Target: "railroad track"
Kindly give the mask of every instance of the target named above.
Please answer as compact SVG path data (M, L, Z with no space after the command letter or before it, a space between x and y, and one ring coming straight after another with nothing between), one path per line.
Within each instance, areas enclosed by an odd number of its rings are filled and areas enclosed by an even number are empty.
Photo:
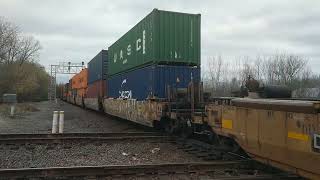
M293 175L289 176L286 174L278 174L276 175L272 174L258 173L257 171L248 169L250 165L250 161L228 161L226 162L216 162L182 163L156 164L149 165L143 164L144 165L116 166L92 166L70 167L37 168L11 169L0 169L0 177L6 177L6 179L18 179L20 178L37 180L38 179L92 179L106 179L110 178L121 179L135 178L144 179L154 178L173 179L230 179L275 179L298 179L298 177Z
M227 160L252 160L246 154L240 153L235 153L227 151L225 148L217 147L213 145L194 139L177 139L177 140L173 142L178 146L178 148L182 150L206 161Z
M180 149L195 156L205 161L199 162L156 164L123 165L101 166L89 166L32 168L0 169L0 179L51 179L104 179L108 177L121 179L125 178L141 178L148 179L157 177L165 179L252 179L298 179L298 177L278 171L271 170L245 156L224 151L225 150L200 141L187 139L181 139L177 137L151 132L136 133L76 133L54 134L0 134L0 150L9 147L9 150L17 150L20 148L32 151L38 146L45 145L48 150L55 149L59 143L64 149L72 148L72 143L90 144L101 145L104 143L124 141L129 142L171 143L176 145Z
M53 134L0 134L0 141L8 139L23 139L21 138L27 139L44 138L48 139L53 138L88 138L92 137L96 138L103 137L120 137L135 136L133 137L140 136L164 136L163 134L155 132L129 132L121 133L115 132L117 133L73 133Z
M11 144L18 144L16 145L25 144L41 144L60 143L64 143L72 141L79 141L83 142L87 141L89 142L108 141L108 142L124 140L134 141L139 140L143 141L144 140L159 142L169 142L175 139L174 137L152 132L133 132L131 133L75 133L53 134L0 134L0 146L4 144L6 145Z

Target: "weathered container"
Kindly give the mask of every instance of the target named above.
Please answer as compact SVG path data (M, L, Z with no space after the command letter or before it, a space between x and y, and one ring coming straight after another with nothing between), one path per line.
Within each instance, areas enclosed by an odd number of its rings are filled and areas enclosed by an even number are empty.
M81 72L77 74L72 77L72 89L78 89L87 88L88 80L87 82L88 76L88 69L86 68L81 71Z
M108 67L108 54L107 50L101 50L88 64L88 84L90 84L96 81L101 80L106 80L107 73Z
M201 14L189 14L165 11L154 9L154 10L118 40L108 48L108 55L109 59L108 70L108 75L110 76L133 69L151 64L168 64L175 65L179 64L186 65L200 65L200 28Z
M192 77L194 81L200 81L200 68L196 67L186 66L178 66L156 65L152 65L125 73L108 78L107 86L108 93L108 97L121 98L128 98L132 99L143 100L150 96L154 96L160 98L166 98L166 89L169 84L172 87L183 88L187 88L190 82Z
M88 89L86 97L84 100L84 104L86 108L92 109L97 111L102 110L103 110L103 99L105 95L106 89L106 80L99 80L89 84L88 85Z
M94 98L103 97L105 96L106 88L106 80L100 80L93 82L90 84L88 84L87 94L86 97L89 98Z
M88 74L88 70L86 68L81 71L81 72L77 74L72 77L72 95L76 97L76 96L83 97L86 95L87 88L88 84L87 85Z

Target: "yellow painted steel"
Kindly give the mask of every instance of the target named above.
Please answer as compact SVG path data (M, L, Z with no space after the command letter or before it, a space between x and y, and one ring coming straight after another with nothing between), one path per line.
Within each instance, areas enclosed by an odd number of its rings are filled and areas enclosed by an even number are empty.
M222 127L226 129L232 129L233 128L233 124L232 120L226 119L222 119Z
M288 134L288 138L290 138L304 141L308 141L309 140L309 136L308 135L294 132L290 132L289 130Z

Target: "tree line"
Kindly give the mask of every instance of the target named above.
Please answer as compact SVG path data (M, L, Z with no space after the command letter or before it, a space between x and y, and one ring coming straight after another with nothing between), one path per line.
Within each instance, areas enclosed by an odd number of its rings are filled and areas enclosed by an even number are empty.
M8 93L13 93L17 95L19 101L35 101L47 99L48 91L48 86L49 76L46 72L44 67L43 67L38 63L39 57L39 52L41 48L39 41L32 36L23 34L20 30L19 27L10 22L6 21L3 17L0 17L0 94L1 98L3 94Z
M228 59L222 56L214 56L209 58L206 65L207 69L203 74L203 80L207 91L211 92L213 96L232 96L232 92L239 90L240 86L244 85L245 81L249 76L259 81L261 85L284 85L291 89L294 97L309 97L308 89L313 88L317 88L320 81L320 75L313 73L308 65L308 59L305 57L289 53L276 53L269 56L243 57Z

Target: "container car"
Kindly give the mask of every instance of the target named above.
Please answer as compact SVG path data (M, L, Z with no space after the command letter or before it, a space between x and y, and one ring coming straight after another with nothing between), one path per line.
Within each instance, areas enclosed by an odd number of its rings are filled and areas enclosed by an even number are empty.
M108 74L110 76L133 69L141 67L147 64L172 64L176 65L179 64L200 66L200 24L201 18L200 14L192 14L164 11L155 9L130 30L108 48L109 57Z
M104 104L105 112L112 115L151 127L164 129L169 132L179 132L185 135L190 135L193 133L207 134L217 146L221 146L234 152L241 149L254 159L261 162L299 175L311 179L320 179L320 125L319 121L320 107L320 101L314 101L289 100L269 99L233 98L217 98L204 100L204 95L201 91L201 86L196 85L191 88L189 87L184 91L179 91L173 99L169 96L164 100L155 100L137 101L133 99L128 100L116 99L105 99ZM184 106L176 106L181 102Z
M264 163L292 172L311 179L320 179L320 124L319 120L320 106L320 101L314 101L287 100L267 99L235 98L225 102L229 103L218 103L217 100L207 103L206 108L206 113L208 116L204 121L192 122L196 123L207 124L215 135L220 137L220 143L224 136L225 143L231 140L235 141L246 152L253 158Z

